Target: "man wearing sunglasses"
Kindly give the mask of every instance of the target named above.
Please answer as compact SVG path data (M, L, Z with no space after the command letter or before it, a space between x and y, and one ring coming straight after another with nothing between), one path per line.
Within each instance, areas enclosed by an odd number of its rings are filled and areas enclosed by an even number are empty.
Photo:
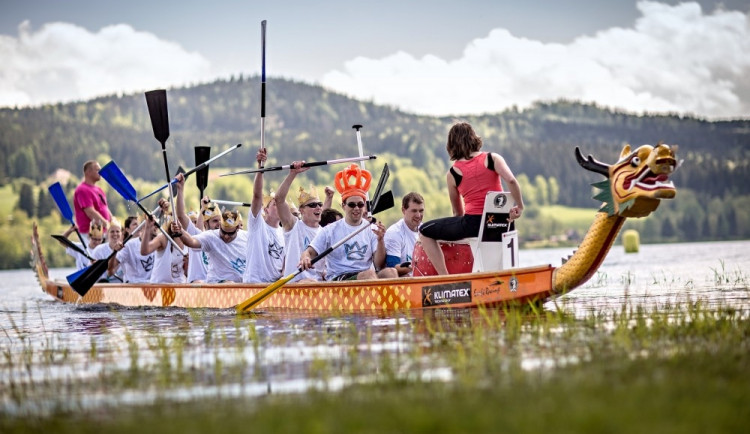
M299 266L306 270L312 267L312 259L319 254L365 225L372 224L364 217L367 211L365 198L371 181L371 174L353 163L349 168L343 170L336 175L335 186L341 194L344 218L325 226L311 242L301 255ZM374 230L364 230L326 256L326 280L332 281L373 279L378 278L394 278L399 275L394 268L385 267L386 250L384 240L385 227L378 221Z
M293 273L297 270L302 252L307 248L310 242L320 230L320 222L322 211L331 207L332 195L327 192L325 202L321 202L314 186L310 185L309 192L300 187L297 202L300 217L295 216L286 200L291 184L298 174L308 170L310 168L303 168L304 161L296 161L291 165L290 172L281 184L276 193L275 200L278 213L284 233L285 250L286 258L285 258L283 275L288 275ZM318 261L313 268L306 270L295 277L292 282L302 281L306 282L323 280L325 273L325 261Z
M277 207L274 194L264 195L263 171L255 174L253 190L253 197L248 215L247 230L251 235L248 239L246 255L247 255L248 264L243 275L243 282L247 283L264 282L273 282L281 278L282 274L284 255L284 241ZM266 148L260 148L256 154L256 159L260 169L267 158L267 152Z

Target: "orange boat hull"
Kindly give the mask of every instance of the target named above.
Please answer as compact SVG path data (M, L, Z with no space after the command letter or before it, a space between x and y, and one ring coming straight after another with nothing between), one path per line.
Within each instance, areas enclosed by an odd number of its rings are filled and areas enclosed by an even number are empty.
M429 308L457 308L516 303L543 300L555 294L552 288L552 275L555 268L550 265L520 268L496 272L466 273L443 276L430 276L362 281L328 282L301 284L287 284L262 303L262 308L344 312L383 311ZM193 308L232 308L265 288L268 284L207 283L185 284L95 284L84 297L80 297L67 282L50 279L35 229L32 238L32 265L45 292L57 300L72 303L95 304L111 304L125 306L151 306Z

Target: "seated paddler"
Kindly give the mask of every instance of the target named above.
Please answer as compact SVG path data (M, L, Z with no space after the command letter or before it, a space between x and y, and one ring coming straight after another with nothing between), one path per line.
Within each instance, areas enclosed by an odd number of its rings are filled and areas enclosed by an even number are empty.
M312 267L312 258L358 230L364 225L371 225L370 220L364 217L367 211L366 199L371 180L371 174L357 165L353 164L335 175L335 187L341 195L344 218L322 228L301 255L299 266L306 270ZM382 223L377 222L372 229L362 231L326 256L326 280L330 281L374 279L379 278L395 278L399 275L394 268L385 266L386 252L384 239L385 229Z

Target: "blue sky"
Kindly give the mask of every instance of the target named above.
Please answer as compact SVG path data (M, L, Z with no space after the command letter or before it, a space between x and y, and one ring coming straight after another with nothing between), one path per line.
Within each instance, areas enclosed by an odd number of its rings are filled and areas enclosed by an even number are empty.
M196 1L168 1L0 0L0 106L20 106L91 98L103 94L136 92L162 87L207 81L240 73L253 74L260 72L260 20L267 20L267 71L270 87L274 77L285 77L322 85L345 94L423 114L454 115L500 111L513 105L523 108L538 100L575 99L636 112L679 112L709 118L750 118L750 61L750 1L639 1L634 0L444 1L326 1L278 0L265 2L232 0Z

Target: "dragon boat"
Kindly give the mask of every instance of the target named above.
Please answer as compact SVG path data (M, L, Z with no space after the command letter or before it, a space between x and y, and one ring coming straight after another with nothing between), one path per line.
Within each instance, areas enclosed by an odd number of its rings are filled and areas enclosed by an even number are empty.
M263 302L262 309L286 309L310 311L354 312L433 308L458 308L543 301L553 296L573 290L591 278L602 263L627 218L645 217L655 210L662 199L671 199L677 194L670 177L678 165L675 155L675 147L660 143L655 146L643 145L634 150L628 145L624 147L617 162L611 165L602 163L589 156L584 158L577 147L575 153L578 162L585 169L604 175L606 179L593 185L601 190L594 198L603 202L578 249L559 267L544 265L483 271L471 266L474 259L471 251L458 254L458 260L469 266L468 271L443 276L425 275L404 278L355 281L307 283L290 283L280 288ZM50 278L35 223L32 238L32 264L43 291L58 301L71 303L194 308L232 308L266 288L269 284L205 283L183 284L131 284L97 283L82 297L65 281ZM414 269L435 270L428 264L419 264L415 257ZM493 221L485 215L483 229Z

